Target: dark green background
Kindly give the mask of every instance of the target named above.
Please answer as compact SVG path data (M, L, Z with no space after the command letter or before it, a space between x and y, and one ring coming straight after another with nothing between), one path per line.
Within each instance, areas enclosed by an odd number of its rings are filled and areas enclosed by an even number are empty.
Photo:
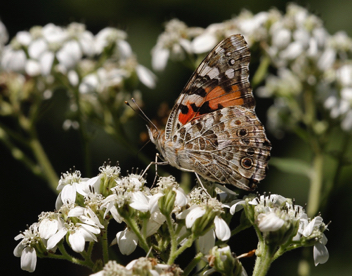
M288 1L277 0L245 1L163 1L159 0L149 1L77 0L43 1L0 1L0 17L8 29L11 39L18 31L26 30L35 25L44 25L50 22L59 25L66 25L73 21L85 23L88 29L94 33L108 26L118 27L128 32L128 41L137 55L140 63L150 68L151 60L150 52L163 28L163 23L173 18L178 18L188 25L205 27L212 23L221 22L235 16L244 8L256 13L274 7L284 11ZM20 164L13 160L7 149L0 143L0 175L2 182L1 202L2 218L1 275L29 275L20 270L20 259L13 256L12 252L17 243L13 238L20 230L24 230L27 224L37 221L37 216L40 212L53 210L56 196L42 181L34 177ZM332 220L330 231L326 233L329 240L327 246L331 255L328 263L312 268L312 275L352 275L351 250L352 242L351 233L351 166L342 171L341 182L345 183L344 188L334 192L322 214L325 222ZM65 132L61 129L67 102L66 94L62 91L54 96L53 104L39 127L41 141L58 174L74 166L85 174L79 148L79 139L77 133L73 131ZM192 72L176 64L169 63L166 71L158 74L159 80L155 91L140 86L145 104L144 109L149 116L153 117L157 108L162 101L166 101L171 105ZM351 19L352 2L348 0L323 1L316 0L298 2L322 18L330 34L343 29L352 37ZM271 167L267 177L260 185L259 191L269 191L296 199L297 204L303 205L307 200L308 180L301 176L284 174ZM131 154L99 130L95 130L95 137L92 148L94 174L102 163L109 158L114 161L119 160L123 171L137 165L142 166L137 156ZM308 148L294 136L288 134L280 141L268 134L273 146L272 155L278 157L295 157L310 161ZM89 275L89 271L65 262L39 259L35 275ZM285 255L274 263L268 275L297 275L297 266L302 250L296 250ZM232 249L239 254L255 248L255 237L253 233L237 236L231 240ZM132 143L139 147L138 132L144 130L144 121L135 118L128 127ZM265 122L266 110L271 101L261 99L257 99L257 115ZM153 159L156 150L150 144L143 152ZM253 259L243 261L250 276L253 263ZM337 134L331 149L339 148L339 138ZM177 171L169 167L163 168L177 176ZM327 172L331 165L328 161L326 166ZM193 252L189 252L189 257L193 256ZM110 234L114 234L116 230L112 230ZM312 255L311 248L308 255Z

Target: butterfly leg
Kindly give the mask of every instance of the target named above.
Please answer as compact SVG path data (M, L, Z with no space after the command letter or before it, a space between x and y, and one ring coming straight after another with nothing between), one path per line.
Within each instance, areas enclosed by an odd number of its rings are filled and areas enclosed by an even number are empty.
M166 165L169 163L165 161L159 162L158 161L159 153L156 153L155 160L155 161L149 163L149 164L145 169L141 175L141 177L143 177L150 167L150 166L155 165L155 175L153 183L151 187L153 187L156 182L157 176L158 178L157 167L159 165Z

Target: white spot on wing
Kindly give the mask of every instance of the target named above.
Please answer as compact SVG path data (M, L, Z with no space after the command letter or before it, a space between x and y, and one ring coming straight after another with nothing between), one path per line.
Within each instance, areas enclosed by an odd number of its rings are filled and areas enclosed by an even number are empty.
M220 73L217 67L211 67L207 66L198 74L203 77L206 75L211 79L218 78L218 77Z
M230 68L232 69L229 69L225 71L225 75L230 79L234 78L234 69Z

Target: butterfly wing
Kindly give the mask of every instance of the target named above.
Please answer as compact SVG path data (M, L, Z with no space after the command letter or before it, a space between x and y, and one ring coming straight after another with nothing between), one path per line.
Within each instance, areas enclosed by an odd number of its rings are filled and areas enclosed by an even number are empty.
M165 130L165 138L167 139L171 136L173 131L177 131L181 126L206 114L225 107L236 106L243 106L249 109L253 110L255 106L255 102L250 84L248 79L249 75L249 70L250 52L247 44L242 35L237 34L229 37L218 44L208 55L193 74L181 93L177 101L170 114Z

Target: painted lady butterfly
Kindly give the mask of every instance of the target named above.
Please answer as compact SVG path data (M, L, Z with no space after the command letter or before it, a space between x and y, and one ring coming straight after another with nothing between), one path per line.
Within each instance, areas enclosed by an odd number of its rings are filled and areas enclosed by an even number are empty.
M249 71L250 51L247 44L242 35L237 34L229 37L220 42L208 55L193 74L181 93L170 114L164 131L148 129L150 138L166 162L180 170L193 172L210 181L233 185L244 190L254 190L258 182L264 179L268 161L270 157L271 144L266 136L264 128L255 113L255 101L249 81Z

